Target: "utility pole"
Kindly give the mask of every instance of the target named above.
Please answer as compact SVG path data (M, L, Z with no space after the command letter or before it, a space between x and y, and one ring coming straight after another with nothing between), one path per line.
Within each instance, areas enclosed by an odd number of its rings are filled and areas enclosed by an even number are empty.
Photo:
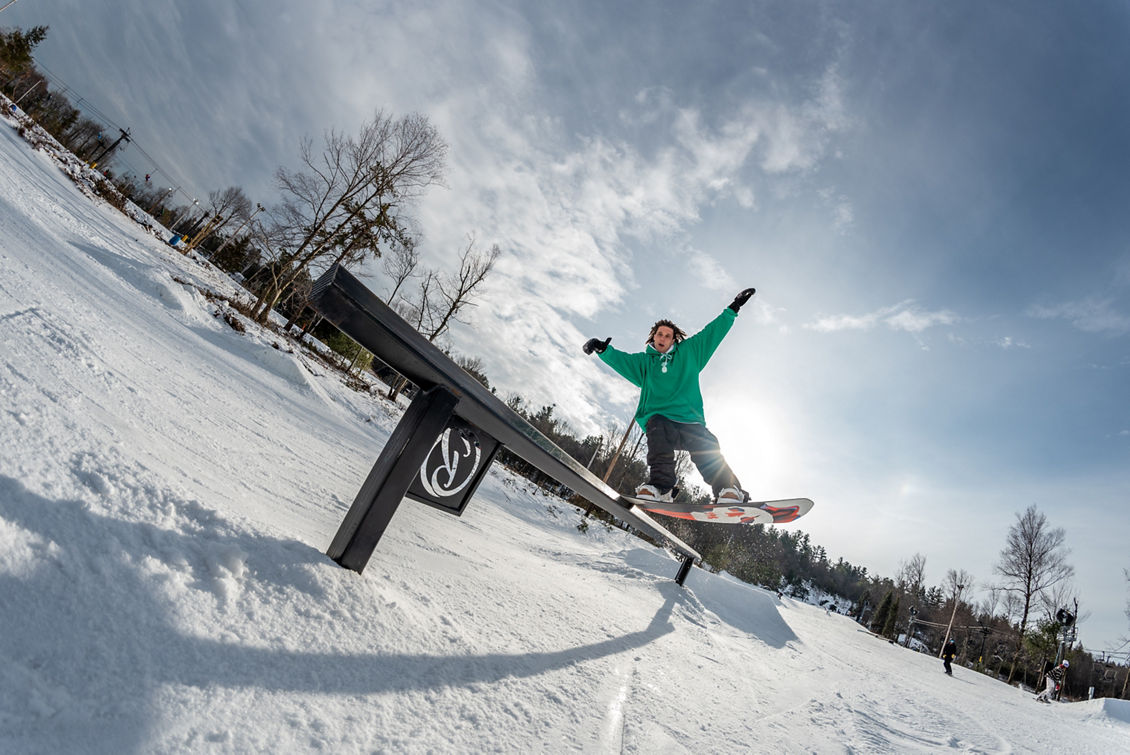
M197 233L205 223L205 221L209 219L211 215L208 211L205 211L200 218L199 218L190 226L189 230L185 233L184 237L189 243L194 237L195 239ZM208 221L207 225L210 226L213 221Z
M183 217L187 217L189 213L194 211L199 202L198 198L193 198L192 205L185 208L182 212L178 213L170 223L168 227L171 230L176 234L176 230L175 226L178 225Z
M153 215L152 214L157 205L166 200L178 187L170 187L167 191L162 194L158 195L158 197L147 211L147 214Z
M980 628L979 630L982 635L982 641L979 653L978 664L983 665L984 650L987 638L992 631L990 627L985 626L979 622Z
M621 454L628 440L633 428L633 422L629 420L626 430L615 452L612 457L601 480L606 483L610 477L617 461ZM589 517L595 509L595 505L590 503L585 512L584 518Z
M961 592L965 586L961 584L957 584L956 587L957 588L954 599L954 606L951 614L951 618L947 627L946 633L938 656L940 659L945 651L945 646L949 639L956 614L956 611L959 604Z
M34 83L27 91L16 100L14 104L18 106L21 101L25 98L34 90L44 83L44 80L40 79L40 80Z
M90 168L95 168L100 160L107 154L117 147L123 140L130 142L130 136L128 130L123 130L119 129L121 136L110 145L107 147L92 160L90 164Z
M1074 601L1075 614L1064 608L1058 610L1055 617L1058 623L1061 627L1062 635L1062 639L1057 650L1057 654L1056 661L1057 665L1064 659L1067 650L1073 642L1072 634L1076 618L1078 614L1078 600Z
M610 462L602 479L605 483L609 479L616 463L624 448L634 427L633 422L629 420L626 430Z

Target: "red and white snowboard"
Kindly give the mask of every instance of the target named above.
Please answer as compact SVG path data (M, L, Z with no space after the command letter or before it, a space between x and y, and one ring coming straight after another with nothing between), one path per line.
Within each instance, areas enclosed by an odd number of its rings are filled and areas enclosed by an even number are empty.
M732 524L781 524L794 521L809 512L815 504L807 498L797 498L758 502L750 501L739 504L693 503L689 504L662 502L621 495L621 501L626 505L635 506L651 513L688 520Z

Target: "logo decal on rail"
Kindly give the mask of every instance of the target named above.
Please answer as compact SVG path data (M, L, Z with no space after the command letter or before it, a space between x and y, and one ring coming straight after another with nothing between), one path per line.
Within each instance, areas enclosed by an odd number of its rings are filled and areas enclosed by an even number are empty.
M439 437L421 468L420 481L427 493L437 498L444 498L456 495L473 480L482 458L482 449L477 435L469 428L457 428L449 427Z

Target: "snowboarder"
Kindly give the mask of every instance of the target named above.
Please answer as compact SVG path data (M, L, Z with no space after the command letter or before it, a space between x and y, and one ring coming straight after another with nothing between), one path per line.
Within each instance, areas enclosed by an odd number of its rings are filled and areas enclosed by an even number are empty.
M952 670L951 663L957 653L957 648L956 641L951 637L945 644L942 655L945 673L952 676Z
M670 320L661 319L651 327L645 352L628 353L609 346L611 339L589 339L582 348L586 354L597 353L602 361L627 380L642 390L634 419L647 434L649 481L636 489L636 498L670 502L676 481L675 451L686 450L719 503L742 503L750 498L723 457L718 440L706 427L699 375L732 325L740 309L756 291L752 287L740 292L722 313L690 338Z
M1064 659L1059 665L1051 669L1046 675L1046 680L1045 689L1037 695L1035 699L1042 702L1050 702L1050 698L1052 694L1058 692L1065 677L1066 671L1069 666L1069 661Z

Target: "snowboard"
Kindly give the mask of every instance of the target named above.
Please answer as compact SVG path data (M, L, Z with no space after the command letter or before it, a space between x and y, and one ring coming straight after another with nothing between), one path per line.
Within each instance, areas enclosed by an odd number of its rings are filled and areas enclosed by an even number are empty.
M650 513L688 520L729 524L781 524L794 521L809 512L815 504L809 498L795 498L760 502L750 501L738 504L693 503L689 504L662 502L621 495L620 499L625 505L636 506Z

